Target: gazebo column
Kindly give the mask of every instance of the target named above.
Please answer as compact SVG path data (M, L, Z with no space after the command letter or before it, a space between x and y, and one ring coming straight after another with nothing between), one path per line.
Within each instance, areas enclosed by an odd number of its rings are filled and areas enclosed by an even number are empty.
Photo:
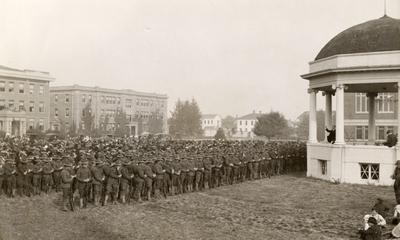
M322 95L325 96L325 125L328 129L332 129L332 93L330 92L323 92ZM325 140L323 141L327 141L327 137L329 133L327 131L323 131L325 132Z
M377 95L378 94L374 92L371 92L366 94L367 98L368 96L369 106L369 113L368 132L368 145L374 145L375 143L375 135L376 137L375 130L376 130L375 125L375 99Z
M342 84L339 84L335 86L332 86L332 88L336 89L336 139L335 144L345 144L344 137L344 90L346 86Z
M318 90L310 88L309 87L308 92L310 94L310 98L309 117L309 138L308 142L311 143L316 143L318 142L317 137L317 128L316 109L316 95L318 91Z
M397 108L398 106L397 115L397 133L399 133L400 131L400 103L398 100L397 103ZM400 99L400 82L398 82L397 85L398 90L398 94L397 98ZM398 140L396 146L399 147L400 147L400 140ZM398 151L398 154L400 154L400 151ZM399 159L398 157L397 159Z

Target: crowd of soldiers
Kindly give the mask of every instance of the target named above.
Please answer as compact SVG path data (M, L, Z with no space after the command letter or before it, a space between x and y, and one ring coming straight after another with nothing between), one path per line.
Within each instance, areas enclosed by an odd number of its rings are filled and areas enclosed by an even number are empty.
M74 198L79 192L79 208L86 208L88 201L96 206L109 204L128 203L132 200L140 202L153 200L227 185L256 180L294 171L306 171L306 143L297 141L228 141L206 140L199 141L185 140L135 138L105 139L101 138L97 139L80 138L64 140L57 140L51 141L10 138L0 144L1 151L0 172L0 192L11 198L17 195L22 197L48 194L52 192L62 192L62 211L68 211L76 209Z

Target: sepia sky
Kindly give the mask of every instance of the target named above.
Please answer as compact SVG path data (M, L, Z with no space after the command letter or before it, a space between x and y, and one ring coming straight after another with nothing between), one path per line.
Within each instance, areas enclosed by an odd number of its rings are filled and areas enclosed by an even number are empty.
M0 65L18 69L28 69L49 72L56 80L50 86L78 85L118 89L130 89L143 92L167 94L169 110L173 111L176 100L196 99L203 114L215 113L222 115L241 116L256 111L268 112L272 110L282 112L287 119L295 119L304 111L308 111L309 99L307 92L308 82L299 76L308 72L308 62L313 60L326 43L340 32L354 25L382 17L384 13L384 0L240 0L199 0L193 1L151 0L0 0ZM386 14L393 18L400 18L400 0L386 0ZM324 105L319 96L318 105L321 109Z

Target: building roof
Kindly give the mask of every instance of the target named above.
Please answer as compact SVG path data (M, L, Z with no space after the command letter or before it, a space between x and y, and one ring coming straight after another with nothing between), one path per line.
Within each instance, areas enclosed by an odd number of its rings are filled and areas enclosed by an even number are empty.
M62 86L50 87L50 93L60 92L69 91L82 91L99 92L115 94L122 94L138 96L151 97L161 98L166 99L168 98L166 94L149 93L134 91L135 90L125 89L119 90L115 89L101 88L97 86L94 87L82 86L75 84L76 85L68 86Z
M202 117L202 119L213 119L219 115L217 114L203 114Z
M29 70L25 69L23 70L15 69L3 66L0 65L0 76L2 76L10 78L29 79L30 80L49 81L53 81L56 79L52 77L51 77L49 73L47 72L33 70Z
M400 19L395 19L385 15L378 19L372 20L356 25L345 30L340 33L328 42L321 50L316 57L315 60L317 60L340 54L362 53L373 52L380 52L400 50Z
M257 117L259 117L263 114L257 113L251 113L249 114L248 114L238 118L237 120L257 120Z

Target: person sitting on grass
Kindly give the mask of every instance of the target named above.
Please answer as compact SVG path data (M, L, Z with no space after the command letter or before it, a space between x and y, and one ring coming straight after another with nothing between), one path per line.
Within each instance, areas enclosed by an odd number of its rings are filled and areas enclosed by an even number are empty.
M367 221L368 227L369 228L365 230L359 229L359 233L361 234L361 239L366 240L381 240L382 238L382 233L380 228L377 224L377 220L373 217L369 217Z
M383 199L379 197L378 196L377 201L373 208L377 211L376 212L384 218L388 217L387 216L388 210L389 212L389 207L383 203Z
M370 227L369 220L372 216L376 221L378 226L381 227L386 227L386 220L379 214L377 212L375 208L372 208L372 210L370 214L366 214L364 217L365 224L364 229L365 230L366 230Z

